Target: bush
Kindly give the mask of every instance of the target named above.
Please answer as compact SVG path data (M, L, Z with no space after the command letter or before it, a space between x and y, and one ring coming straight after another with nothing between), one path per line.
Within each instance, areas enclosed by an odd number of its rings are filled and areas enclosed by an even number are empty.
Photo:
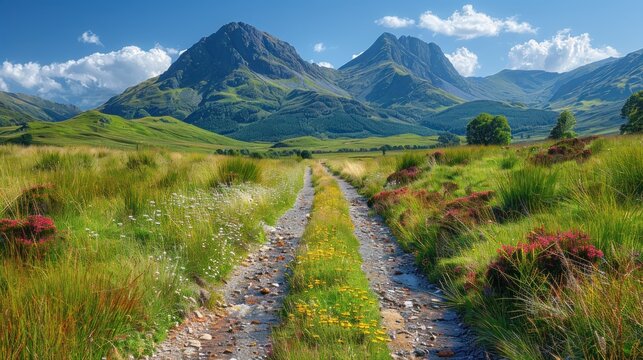
M52 184L39 184L23 190L22 192L14 202L14 206L11 209L15 211L15 215L45 215L59 210L62 206L62 201L55 191L55 186Z
M397 157L396 171L407 169L414 167L420 167L425 161L424 156L419 153L415 153L407 152Z
M55 238L57 230L52 219L41 215L31 215L24 219L0 219L0 239L7 249L12 250L21 255L25 255L29 253L31 249L36 247L41 248Z
M435 151L429 155L437 164L443 164L446 158L446 154L445 152L440 150L437 150Z
M300 157L303 159L311 159L312 157L312 153L308 150L303 150L302 152L301 150Z
M259 164L252 160L239 157L235 157L233 158L224 160L218 167L216 176L213 181L213 185L218 185L222 184L229 185L239 184L249 182L257 183L261 180L262 170Z
M544 168L534 167L530 167L508 173L498 184L498 196L500 205L503 211L511 215L521 214L525 215L542 210L553 204L557 200L558 194L558 180L557 173Z
M416 166L411 166L413 167L406 168L395 172L387 177L387 183L391 184L400 185L407 184L414 181L418 178L422 171Z
M592 152L590 149L586 149L586 146L597 137L589 137L581 139L575 138L562 140L549 147L546 152L537 153L532 159L533 164L549 166L554 164L572 160L575 160L579 162L586 160L591 156Z
M444 206L444 214L440 222L441 229L443 235L454 235L473 228L475 225L492 220L492 211L488 204L494 195L494 191L480 191L464 197L454 199L448 202Z
M519 285L516 281L521 278L522 269L529 269L532 264L538 273L546 278L552 285L561 286L565 284L567 279L579 270L583 270L589 266L593 265L604 256L602 252L590 244L588 235L576 230L552 233L548 233L541 227L533 231L527 237L528 242L513 246L505 245L498 252L498 258L488 266L486 276L491 286L496 290L502 293L516 289ZM527 266L523 268L526 262Z

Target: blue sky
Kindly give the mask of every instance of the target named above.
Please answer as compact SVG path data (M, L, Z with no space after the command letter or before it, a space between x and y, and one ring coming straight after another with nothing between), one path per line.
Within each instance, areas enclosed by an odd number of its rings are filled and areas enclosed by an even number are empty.
M561 72L609 56L621 56L643 47L643 26L639 15L643 13L643 2L639 1L441 1L345 1L328 0L323 2L246 0L239 1L66 1L0 1L0 90L27 92L60 101L74 102L84 107L95 106L125 88L163 71L186 48L230 21L247 22L292 44L304 59L337 68L365 49L383 32L413 36L438 43L462 74L468 76L486 76L507 68L540 69Z

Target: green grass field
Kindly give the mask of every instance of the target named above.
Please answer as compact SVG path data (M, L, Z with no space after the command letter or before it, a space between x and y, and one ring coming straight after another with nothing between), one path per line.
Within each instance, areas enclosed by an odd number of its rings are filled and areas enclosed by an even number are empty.
M432 279L441 283L451 300L487 347L508 359L556 359L561 358L630 359L643 357L643 306L643 273L641 268L643 246L643 136L602 137L591 141L570 159L543 156L552 141L505 147L460 147L431 151L418 151L413 155L392 155L361 159L337 158L327 161L336 172L360 188L362 193L371 198L374 210L383 215L405 249L415 254L418 262ZM419 175L414 172L399 173L394 183L387 181L388 176L409 165L418 165ZM409 159L418 157L422 160L419 164Z
M161 151L124 151L102 148L72 148L1 146L0 151L0 291L0 359L40 358L57 359L118 358L119 352L139 357L151 352L154 342L160 341L195 303L189 299L199 299L200 285L211 290L254 245L264 240L263 223L273 223L293 202L303 183L303 164L292 160L269 160L253 161L248 159ZM232 173L245 173L230 186L221 186ZM35 223L24 230L11 230L28 221ZM52 220L56 230L51 237L48 219Z

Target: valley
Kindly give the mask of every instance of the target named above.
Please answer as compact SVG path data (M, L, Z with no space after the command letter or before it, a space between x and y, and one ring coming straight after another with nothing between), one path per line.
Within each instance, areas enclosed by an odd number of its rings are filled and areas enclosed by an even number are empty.
M40 4L28 20L22 3L12 4L0 28L13 35L0 42L0 50L9 50L0 66L0 359L210 360L443 359L475 360L642 359L643 355L643 51L625 22L640 5L583 6L582 11L565 9L572 3L542 5L493 3L494 16L467 4L444 17L448 3L395 5L400 15L372 15L391 11L376 1L358 9L356 3L280 5L264 2L145 4L114 1L108 9L99 4ZM602 7L610 28L588 15ZM602 30L595 39L573 27ZM410 8L423 10L416 18L401 16ZM255 19L256 26L235 19Z

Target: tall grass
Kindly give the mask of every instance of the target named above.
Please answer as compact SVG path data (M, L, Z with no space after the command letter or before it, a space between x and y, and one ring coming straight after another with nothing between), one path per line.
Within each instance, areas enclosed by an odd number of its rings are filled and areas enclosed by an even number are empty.
M414 167L419 167L426 163L426 159L423 153L415 152L406 152L396 158L396 170L398 171L409 168Z
M215 185L221 184L230 185L245 183L249 182L258 183L261 179L262 171L261 167L257 161L240 157L235 157L222 161L218 167L216 176L213 180L212 184Z
M445 181L456 183L459 188L452 194L445 194L446 200L484 190L496 190L496 196L492 203L497 222L489 221L468 225L468 229L457 236L446 239L440 238L435 223L445 215L413 199L403 199L381 212L404 248L416 254L419 262L433 279L441 281L453 304L463 312L465 320L472 326L480 341L502 357L512 359L633 359L642 357L643 309L640 305L643 280L640 264L640 254L643 250L643 228L641 198L643 179L643 136L602 137L590 144L591 156L583 162L570 161L556 164L549 168L535 167L527 163L526 156L547 148L549 143L536 143L527 148L516 146L507 150L494 147L479 148L461 147L445 150L445 158L408 187L413 190L439 191ZM524 241L531 232L542 227L551 232L581 231L589 236L589 242L605 254L595 267L581 267L566 274L567 281L564 286L555 285L545 278L541 270L530 265L528 256L516 264L521 270L514 280L517 285L509 293L497 294L487 278L488 265L498 259L498 253L504 245L514 246ZM369 195L383 190L384 184L373 181L391 173L381 157L364 162L370 171L362 179L362 192ZM435 251L439 247L446 247L448 251ZM448 161L451 150L453 161ZM332 166L342 166L338 161Z
M261 166L267 170L260 182L213 189L209 186L212 174L222 157L185 154L58 148L0 147L0 209L4 209L1 217L24 215L15 203L26 190L40 184L53 184L52 193L62 206L46 206L46 215L53 218L61 236L56 239L44 257L20 258L0 249L0 358L36 358L59 359L117 357L117 353L139 357L151 352L153 343L160 340L191 306L190 297L197 298L198 286L192 281L196 275L212 285L224 278L252 244L263 240L262 223L272 223L293 201L302 183L303 165L290 161L263 160Z
M551 170L539 167L526 167L526 168L511 172L503 177L497 184L497 191L499 204L505 212L512 216L521 215L529 215L533 213L541 211L553 205L559 199L559 175L555 170Z

